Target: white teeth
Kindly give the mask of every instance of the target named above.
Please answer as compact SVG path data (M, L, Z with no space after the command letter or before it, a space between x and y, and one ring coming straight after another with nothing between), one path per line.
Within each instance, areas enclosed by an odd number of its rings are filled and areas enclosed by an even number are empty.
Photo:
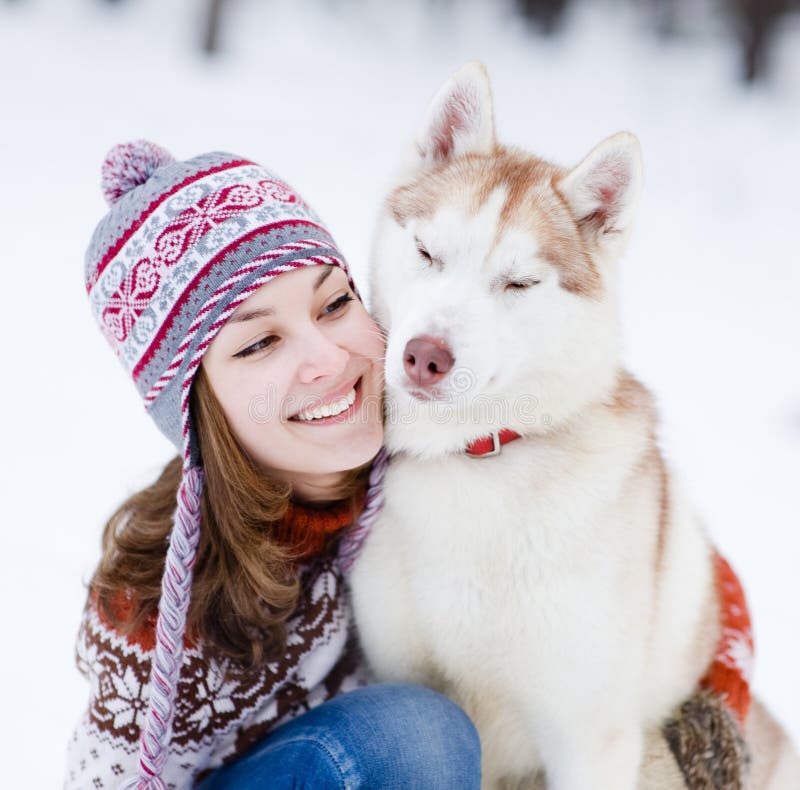
M345 411L354 403L356 396L355 387L350 392L350 393L338 401L330 404L324 405L318 408L305 411L296 415L295 419L306 421L314 420L336 415Z

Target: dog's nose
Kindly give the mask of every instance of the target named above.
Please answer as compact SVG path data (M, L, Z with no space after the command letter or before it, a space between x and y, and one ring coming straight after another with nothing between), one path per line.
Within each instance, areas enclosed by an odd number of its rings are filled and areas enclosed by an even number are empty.
M443 340L427 336L414 337L407 342L404 352L404 367L407 374L413 382L419 386L428 387L440 381L453 367L455 359L448 345Z

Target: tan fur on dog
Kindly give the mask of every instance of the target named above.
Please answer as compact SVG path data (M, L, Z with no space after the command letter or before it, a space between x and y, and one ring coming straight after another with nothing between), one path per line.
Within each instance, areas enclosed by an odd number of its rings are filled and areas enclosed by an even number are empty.
M411 217L432 216L442 204L466 204L470 211L476 213L499 188L505 188L507 195L503 205L497 229L498 236L511 226L529 230L542 240L542 255L561 272L563 286L566 290L586 296L593 296L601 287L601 282L595 265L581 236L576 232L574 219L563 197L554 186L554 182L566 174L564 170L518 149L497 146L491 157L466 155L456 168L444 167L421 173L411 182L395 189L387 198L387 207L399 224L404 225Z

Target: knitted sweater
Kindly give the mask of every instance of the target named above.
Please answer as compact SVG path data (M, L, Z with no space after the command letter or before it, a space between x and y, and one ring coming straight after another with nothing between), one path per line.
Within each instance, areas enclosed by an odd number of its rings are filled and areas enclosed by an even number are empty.
M296 610L287 623L287 648L284 657L257 670L247 671L228 660L214 659L196 642L186 639L168 761L162 777L169 789L190 788L212 770L236 758L262 739L271 729L337 695L366 683L366 675L360 666L334 542L327 539L352 521L352 511L348 503L332 510L317 510L293 504L277 528L284 539L295 536L307 557L300 564L301 593ZM90 701L69 742L65 790L111 790L136 773L139 735L149 700L151 658L154 645L153 625L125 637L103 617L90 593L84 613L77 641L77 665L90 682Z

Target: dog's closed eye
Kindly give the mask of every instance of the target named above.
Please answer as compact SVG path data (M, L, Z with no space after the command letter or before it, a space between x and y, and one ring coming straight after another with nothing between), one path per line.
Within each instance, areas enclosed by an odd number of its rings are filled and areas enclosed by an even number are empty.
M430 265L434 264L434 259L433 257L418 238L415 238L415 240L417 251L421 258Z
M520 291L525 290L535 285L539 285L541 281L537 279L529 279L527 280L522 280L510 281L505 284L504 289L506 292L513 291Z

